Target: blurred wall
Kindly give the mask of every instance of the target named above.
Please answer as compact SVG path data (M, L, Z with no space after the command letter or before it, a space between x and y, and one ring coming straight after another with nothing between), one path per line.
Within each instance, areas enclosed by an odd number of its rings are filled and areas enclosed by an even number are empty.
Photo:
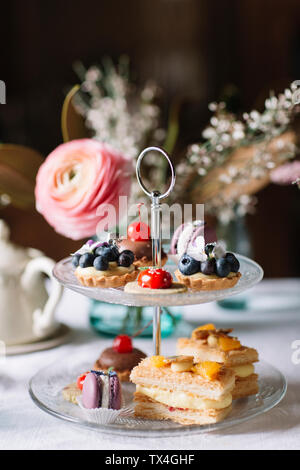
M2 22L0 33L1 54L0 77L7 84L7 104L0 107L0 140L32 146L46 155L61 142L60 113L63 100L69 85L76 83L76 78L72 70L72 63L79 58L88 66L107 54L116 59L123 52L130 56L137 83L153 77L165 91L164 111L173 97L180 96L184 101L181 116L181 133L177 152L201 136L201 132L209 118L208 103L234 91L234 107L239 111L261 106L270 88L280 91L294 79L300 78L300 10L298 0L230 0L223 2L215 0L148 0L104 1L53 0L49 2L38 0L10 0L1 6ZM264 267L267 276L287 276L300 275L300 252L293 244L299 239L299 221L300 193L294 188L282 188L271 185L258 194L258 209L255 215L248 217L248 226L253 238L254 256ZM50 255L58 258L74 248L74 244L56 234L37 214L25 215L8 207L1 215L11 223L14 240L42 248ZM276 261L278 250L281 254L280 262Z

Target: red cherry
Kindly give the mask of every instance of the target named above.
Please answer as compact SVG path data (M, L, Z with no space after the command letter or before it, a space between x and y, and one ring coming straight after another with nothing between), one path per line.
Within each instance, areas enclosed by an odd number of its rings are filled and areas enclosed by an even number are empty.
M148 225L142 222L134 222L128 226L127 231L128 238L135 241L146 241L150 239L150 229Z
M145 288L156 289L165 289L170 287L172 283L172 278L171 274L163 269L159 268L155 269L156 268L150 268L145 270L141 271L138 277L138 285Z
M132 345L132 341L130 337L126 335L120 335L116 337L113 342L113 348L116 352L121 353L128 353L132 352L133 347Z
M83 374L78 377L76 382L77 388L79 388L81 391L83 387L83 383L86 377L89 372L87 372Z

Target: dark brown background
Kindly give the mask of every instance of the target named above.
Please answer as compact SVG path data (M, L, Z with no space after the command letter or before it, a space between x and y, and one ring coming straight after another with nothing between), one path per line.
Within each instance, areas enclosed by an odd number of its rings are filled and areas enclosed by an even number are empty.
M231 91L235 91L235 110L247 110L261 106L270 88L279 91L295 79L300 79L300 9L298 0L209 0L142 0L110 1L90 0L86 2L75 0L52 1L32 0L12 0L1 4L1 24L0 33L1 53L0 78L7 83L7 104L0 107L0 141L32 146L46 155L61 142L60 119L61 106L68 86L77 82L71 64L79 58L88 66L107 54L117 59L120 54L127 53L130 57L136 81L140 82L153 77L165 91L164 110L165 114L172 97L179 96L185 100L181 115L181 133L177 151L198 138L209 117L207 106L209 101L220 99ZM258 194L257 214L248 217L248 226L253 240L254 256L264 267L267 276L294 276L300 274L300 252L297 246L300 232L300 194L295 187L279 187L271 185ZM23 244L39 246L50 255L58 258L79 245L57 235L37 214L26 214L8 207L1 214L11 225L14 239Z

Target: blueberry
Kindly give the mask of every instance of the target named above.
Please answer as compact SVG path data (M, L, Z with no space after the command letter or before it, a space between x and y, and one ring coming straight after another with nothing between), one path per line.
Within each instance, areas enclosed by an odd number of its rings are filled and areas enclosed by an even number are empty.
M119 253L117 247L114 245L104 245L103 243L103 245L96 248L95 253L96 256L104 256L110 262L115 261L118 259Z
M231 271L231 266L229 262L227 261L225 257L224 257L216 260L216 274L220 277L227 277L228 275Z
M101 251L101 249L105 247L109 247L109 243L105 242L101 243L97 243L99 244L94 248L94 252L96 255L97 251L97 250Z
M119 257L118 260L118 264L121 266L125 267L129 267L132 263L132 259L131 255L126 253L122 252Z
M200 272L200 262L196 260L190 256L186 254L184 254L180 259L178 267L180 271L183 275L191 275Z
M131 265L134 261L134 253L130 250L126 250L128 249L124 250L120 253L120 257L123 254L125 254L129 256L130 256L131 261Z
M117 261L120 253L119 252L118 247L116 245L112 245L111 248L111 250L115 259L112 261Z
M95 255L98 256L105 256L105 252L106 253L110 252L110 248L108 244L105 244L103 243L95 249Z
M94 259L93 266L94 266L96 270L102 271L106 271L108 269L109 265L108 259L103 256L98 256Z
M72 266L75 268L77 268L79 264L79 260L81 256L80 254L74 254L72 257Z
M215 243L208 243L210 244L206 244L205 248L205 252L207 256L211 256L212 252L215 247Z
M88 267L93 266L94 256L92 253L86 253L82 255L81 256L79 260L79 265L81 268L85 268Z
M210 275L215 273L216 263L216 262L215 258L209 258L205 261L201 262L201 271L203 274Z
M240 267L240 263L239 262L235 256L235 255L229 252L227 254L226 252L225 258L229 263L231 267L231 271L234 272L238 272Z

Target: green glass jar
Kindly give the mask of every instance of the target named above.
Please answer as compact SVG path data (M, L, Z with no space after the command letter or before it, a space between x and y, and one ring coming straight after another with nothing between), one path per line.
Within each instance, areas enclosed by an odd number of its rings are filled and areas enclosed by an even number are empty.
M121 305L110 304L94 300L90 300L89 320L92 328L101 335L115 336L119 334L126 334L131 336L140 330L143 330L140 335L142 337L152 337L152 324L149 325L153 314L153 307L129 307ZM171 308L164 308L161 317L161 334L163 338L171 335L182 317L179 308L173 307Z

